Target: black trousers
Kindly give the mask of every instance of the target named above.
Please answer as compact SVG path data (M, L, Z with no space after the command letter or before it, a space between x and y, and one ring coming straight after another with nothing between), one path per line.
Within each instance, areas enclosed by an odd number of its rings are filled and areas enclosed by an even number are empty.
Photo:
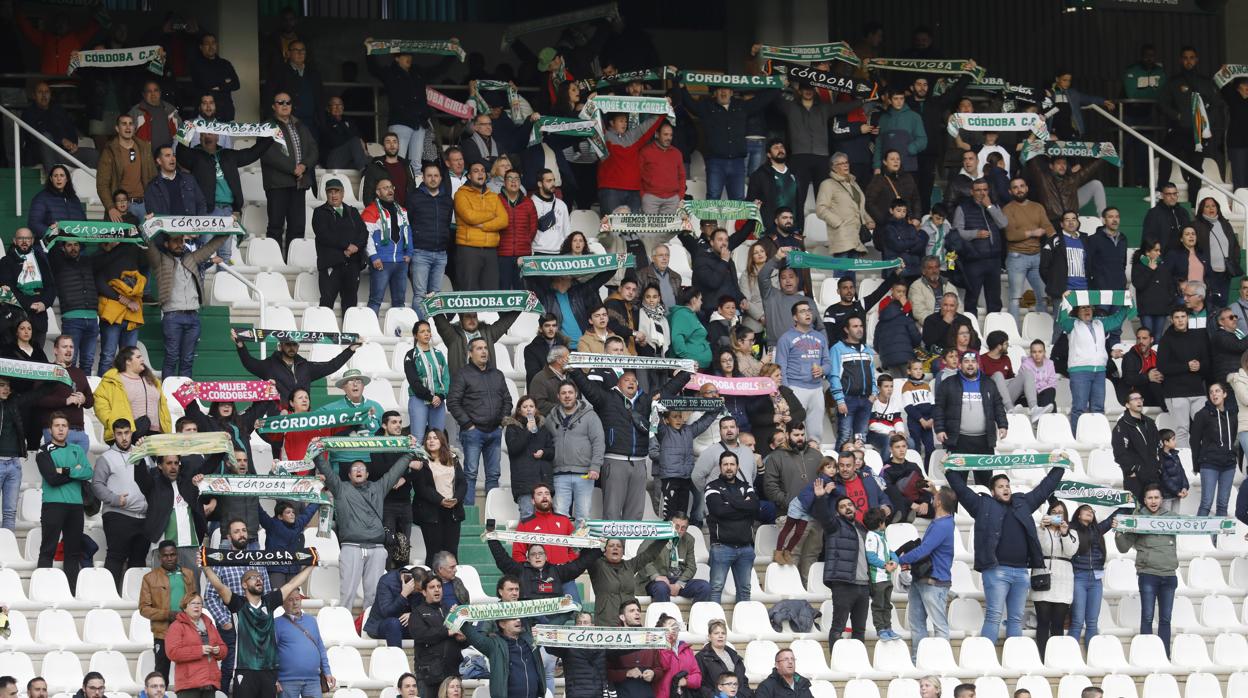
M165 678L167 686L171 682L172 676L170 669L171 667L171 661L168 657L165 651L165 642L164 638L154 638L153 646L154 660L154 670L162 674Z
M342 264L318 270L318 282L320 294L320 306L333 309L335 302L340 297L343 312L357 305L358 301L358 292L361 269L355 264Z
M1034 604L1037 615L1036 643L1042 659L1044 659L1047 642L1050 637L1061 637L1065 632L1065 622L1071 604L1048 602L1035 602Z
M392 532L400 533L410 538L413 521L411 504L405 504L385 502L383 506L383 526ZM387 560L387 569L394 569L392 562Z
M277 670L258 670L238 669L234 675L232 687L230 694L234 698L276 698Z
M830 156L810 153L792 154L787 164L792 168L797 179L797 199L794 203L794 215L798 226L801 226L805 215L801 207L797 205L798 201L803 201L807 195L806 190L807 186L813 185L815 195L817 195L820 183L830 175ZM765 221L766 226L772 226L773 221Z
M265 189L268 222L267 229L267 236L276 240L281 247L284 257L292 239L304 237L306 218L305 200L306 196L306 189L290 187L286 188Z
M851 639L865 640L865 627L870 604L870 590L869 585L837 582L828 585L831 590L833 606L832 617L829 627L829 648L841 637L847 621L851 624Z
M455 291L465 291L497 290L499 286L499 277L497 248L488 248L459 245L457 255L455 273Z
M991 455L995 452L986 435L973 436L962 434L957 437L956 446L951 452L966 454L974 454ZM976 484L988 487L993 474L991 470L976 470L971 471ZM995 429L995 425L990 423L985 428Z
M41 568L52 568L57 545L63 536L63 569L71 591L76 593L76 584L81 565L82 549L82 539L84 524L84 510L82 504L55 503L43 502L41 510L41 527L42 537L37 566Z
M1203 171L1202 166L1205 153L1196 152L1191 128L1172 128L1167 133L1163 142L1163 147L1198 172ZM1197 205L1197 196L1202 183L1200 179L1180 168L1180 174L1187 184L1189 204ZM1158 185L1171 180L1173 164L1168 158L1160 158L1158 173ZM1206 151L1213 152L1207 146Z
M425 565L432 568L434 556L439 552L444 551L450 552L458 557L458 547L460 536L461 522L452 520L449 510L440 510L438 514L439 520L435 523L422 523L420 527L426 550Z
M103 528L107 545L105 568L111 573L120 593L126 569L134 567L145 567L150 544L144 532L144 520L116 512L108 512L103 515Z
M914 174L920 200L920 206L924 215L930 213L932 195L936 177L936 173L939 163L943 158L943 154L939 156L932 154L921 154L917 155L918 163L918 169Z
M958 261L962 265L966 282L965 311L974 315L977 311L979 295L982 290L986 307L988 312L999 312L1002 308L1000 273L1003 265L998 259L981 259L970 261Z
M690 478L662 478L662 491L664 503L663 514L665 520L670 520L673 514L678 513L688 514L691 494L693 486Z

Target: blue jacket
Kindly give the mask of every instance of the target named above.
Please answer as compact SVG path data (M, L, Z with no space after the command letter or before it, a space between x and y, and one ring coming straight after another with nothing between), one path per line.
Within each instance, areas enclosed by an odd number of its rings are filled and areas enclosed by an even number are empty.
M1025 532L1030 569L1044 567L1044 556L1041 550L1032 513L1042 505L1053 493L1065 474L1065 468L1054 467L1035 488L1024 494L1012 494L1008 503L1002 503L989 494L981 494L967 488L965 472L951 471L947 473L949 485L957 495L959 502L975 520L974 527L974 570L981 572L998 566L997 550L1001 542L1004 518L1008 515L1016 517Z
M418 250L438 252L445 252L451 243L451 221L454 209L450 183L445 178L436 195L432 194L426 185L422 183L408 193L406 204L412 233L412 246Z
M182 204L179 210L174 210L174 205L166 193L163 175L159 173L146 187L144 193L147 212L158 216L173 215L205 215L209 213L205 198L194 178L185 172L178 171L173 181L181 194Z
M1076 535L1079 541L1076 553L1070 557L1073 569L1083 571L1103 570L1106 559L1106 548L1104 538L1111 528L1115 517L1112 515L1103 521L1099 521L1094 528L1089 528L1076 521L1071 523L1071 529Z
M45 235L47 229L52 223L63 221L85 220L86 216L80 200L75 197L59 195L50 191L45 188L36 194L31 200L28 218L28 226L32 231L37 241Z
M278 681L315 680L321 673L332 675L325 646L315 617L304 612L298 620L292 618L287 614L275 620L273 624L278 645ZM313 643L309 641L308 634L315 643L317 652L310 651Z
M1128 287L1126 275L1128 242L1124 233L1120 231L1116 238L1116 242L1105 232L1103 227L1099 227L1095 233L1084 240L1086 260L1085 265L1090 288L1096 290L1120 290Z
M953 514L936 518L928 525L919 546L899 556L899 563L908 565L929 558L932 565L931 577L938 581L951 582L951 569L954 559L954 538L956 534Z
M366 249L370 261L380 261L384 263L404 263L404 257L410 258L414 255L410 218L404 208L396 203L395 214L398 218L399 241L393 241L391 225L383 215L380 200L368 205L362 212L361 216L369 237Z
M304 548L304 531L307 524L319 509L319 504L312 504L306 507L303 513L298 516L293 524L288 524L271 516L257 503L260 523L266 533L265 550L281 550L294 551ZM270 571L292 575L297 574L301 569L297 566L270 567Z
M890 297L887 302L880 308L875 332L874 343L880 358L881 367L889 367L903 365L909 360L915 358L914 349L921 344L922 338L912 314L903 306Z
M406 598L401 595L402 582L401 578L402 568L386 572L378 581L373 605L363 629L369 635L376 638L384 635L380 627L383 620L390 618L397 618L403 614L413 610L412 598L419 604L424 598L416 594Z
M843 340L833 345L830 351L831 370L827 375L833 396L838 404L844 402L846 396L867 397L874 393L874 364L875 352L865 341L858 347L851 346Z
M1186 473L1176 452L1168 453L1162 452L1160 456L1160 483L1162 487L1163 498L1177 498L1179 492L1185 489L1190 489L1189 482Z
M1005 215L998 206L987 208L981 206L968 196L954 210L953 233L960 236L959 258L963 261L969 261L993 259L1000 260L1004 243L1003 230L1007 224ZM975 231L987 230L991 233L988 238L981 239L974 236Z
M888 259L901 258L905 264L905 272L907 276L918 275L920 267L920 261L926 252L927 240L927 234L911 225L908 221L891 219L884 223L882 259Z

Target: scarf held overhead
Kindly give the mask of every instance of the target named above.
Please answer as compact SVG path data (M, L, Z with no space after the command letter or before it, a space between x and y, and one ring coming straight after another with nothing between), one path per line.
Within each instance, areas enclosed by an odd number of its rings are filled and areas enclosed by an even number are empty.
M688 215L682 211L675 214L610 214L603 219L601 226L601 232L613 232L619 234L645 234L676 233L684 231L692 231L692 223Z
M305 459L311 461L323 453L331 451L360 451L398 453L412 453L414 458L428 459L428 455L421 446L416 445L414 437L407 436L389 437L371 437L367 436L355 437L319 437L311 441L306 452Z
M764 45L760 47L759 56L764 59L773 60L791 61L801 63L811 63L837 60L856 66L861 65L861 61L846 41L832 43L785 46L776 46Z
M678 370L690 372L696 371L697 365L695 360L670 357L652 357L628 355L614 355L579 352L571 352L565 367L569 369L587 369L602 368L636 370L656 369L667 370Z
M132 464L150 456L177 455L200 455L218 453L224 453L231 463L235 462L233 447L229 434L225 432L205 432L200 433L154 434L143 437L131 449L127 455L127 461Z
M296 566L318 566L319 556L315 548L303 548L295 550L228 550L204 548L200 550L199 558L202 566L218 567L229 566L261 567Z
M705 384L714 384L721 395L758 396L771 395L777 392L778 388L774 380L768 377L729 377L695 373L689 383L685 386L686 390L696 390Z
M465 623L545 616L580 611L580 604L573 601L572 597L564 596L529 600L471 604L458 604L451 608L444 623L446 627L457 631Z
M520 97L513 83L508 82L482 79L476 81L476 90L470 95L477 113L487 113L492 109L482 94L483 91L506 91L509 108L508 110L513 123L519 126L523 121L523 116L520 112Z
M308 331L261 329L253 327L249 329L241 329L236 331L236 335L239 340L254 343L269 341L302 343L306 344L349 345L359 343L359 335L355 333L312 332Z
M575 535L564 535L547 533L506 530L495 530L484 534L483 540L496 540L502 543L510 543L527 545L534 544L546 546L550 545L584 549L602 549L605 545L605 539Z
M569 276L585 274L594 274L634 267L636 262L633 254L618 253L614 254L588 255L525 256L520 259L521 276L532 277L539 276L550 277Z
M466 53L455 37L448 40L410 40L406 39L376 40L366 43L368 55L409 54L425 54L457 57L461 63L466 59Z
M1045 155L1051 158L1056 157L1064 157L1091 158L1103 160L1116 167L1121 167L1121 161L1114 145L1109 142L1063 141L1038 141L1030 140L1025 142L1020 156L1023 163L1027 162L1038 155Z
M666 116L670 122L674 124L676 120L674 109L669 101L665 97L635 96L596 95L588 100L580 114L582 118L598 118L605 114L618 113L641 114L650 114Z
M1016 113L954 113L949 119L947 131L950 136L956 136L959 130L974 131L1028 131L1041 140L1048 140L1049 135L1045 121L1041 115L1028 112Z
M193 382L184 384L173 393L173 397L185 408L193 399L208 402L241 402L274 401L281 399L272 381L258 380L249 381L229 381Z
M265 417L258 420L257 432L262 434L312 431L365 424L369 422L372 409L347 410L323 408L314 411Z
M1213 79L1217 88L1221 89L1231 82L1239 78L1248 77L1248 65L1242 64L1225 64L1214 74Z
M1117 520L1117 533L1126 533L1170 535L1228 535L1236 533L1236 523L1234 518L1210 516L1154 516L1142 515L1121 516Z
M801 80L809 83L812 87L825 89L842 94L846 94L855 99L864 100L874 99L877 95L878 84L872 81L865 81L849 76L840 76L829 71L819 70L808 66L789 63L775 62L773 67L787 75L790 80Z
M701 220L752 220L762 225L761 213L759 205L752 201L720 200L704 200L687 200L682 203L682 208L688 215Z
M583 138L587 139L595 155L600 159L605 159L608 153L602 131L600 120L574 117L543 116L533 121L532 131L528 145L533 146L542 142L544 133L553 133L571 137Z
M532 291L470 291L468 292L441 292L422 300L422 307L426 316L441 314L489 312L530 312L540 314L545 310Z
M60 221L50 226L45 237L49 245L58 242L101 243L120 242L140 244L144 242L136 227L129 223L116 223L109 221Z
M463 103L453 99L446 95L430 87L426 87L426 99L429 106L450 115L461 119L470 120L474 118L476 113L476 102Z
M323 482L315 477L303 477L264 475L208 475L199 484L200 495L217 496L250 496L308 502L328 502Z
M506 50L517 37L543 30L585 23L601 19L616 21L620 19L617 3L610 2L573 11L517 23L510 25L504 30L501 46L501 50Z
M148 71L156 75L164 75L164 51L158 44L138 47L115 49L83 50L72 52L67 74L71 75L80 68L112 68L145 65Z
M986 69L980 66L971 67L969 59L930 60L924 59L890 58L867 58L865 63L868 68L899 72L912 72L932 74L955 75L970 75L973 80L984 80L987 75Z
M1060 310L1070 315L1075 308L1082 306L1100 306L1129 307L1133 305L1130 292L1125 290L1114 291L1102 290L1077 290L1068 291L1063 295Z
M275 122L242 123L207 120L201 118L187 121L180 126L176 135L176 139L180 145L189 146L194 135L207 133L242 138L254 138L263 137L272 138L277 146L284 152L288 149L283 131Z
M1073 466L1066 455L1059 453L1047 454L974 455L952 454L946 457L942 463L943 468L948 471L989 470L1011 470L1058 467L1068 469Z
M674 525L669 521L623 521L592 520L585 522L584 528L591 535L605 539L662 540L667 540L678 538Z
M1063 480L1058 486L1054 494L1057 498L1096 506L1111 507L1129 506L1134 504L1134 499L1130 492L1111 487L1068 480Z
M238 221L232 215L225 216L159 216L148 219L142 224L142 231L149 240L158 233L164 233L168 235L217 235L244 236L246 232Z
M787 263L790 268L801 269L815 269L841 271L880 271L898 268L902 266L902 260L898 259L884 260L875 260L863 258L836 257L821 255L796 250L792 250L787 253Z
M74 383L66 368L60 365L3 358L5 359L0 359L0 376L11 378L27 380L56 381L73 388Z
M671 645L667 642L666 631L662 628L589 626L570 626L538 624L532 630L536 645L549 647L617 650L634 649L671 649Z
M785 87L785 80L779 76L737 75L732 75L687 71L681 71L679 77L682 82L687 85L708 87L712 89L725 88L740 90L781 89Z

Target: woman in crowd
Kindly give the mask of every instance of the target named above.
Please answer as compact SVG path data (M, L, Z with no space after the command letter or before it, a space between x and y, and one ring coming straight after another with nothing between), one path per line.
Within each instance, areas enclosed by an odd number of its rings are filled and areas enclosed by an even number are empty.
M500 193L504 186L506 174L513 170L512 164L509 157L504 154L497 157L490 169L488 176L486 185L489 190L494 193Z
M1135 291L1134 299L1139 313L1141 325L1149 329L1154 338L1160 338L1164 331L1169 313L1175 304L1175 283L1172 264L1163 255L1161 242L1155 240L1145 239L1134 256L1131 265L1131 281Z
M304 541L304 530L319 509L319 504L314 503L305 507L302 513L298 513L294 504L280 499L275 505L272 517L257 503L259 520L266 534L265 551L283 551L292 553L306 547ZM297 565L287 565L267 568L271 587L279 588L300 571Z
M1230 278L1242 275L1241 250L1238 238L1229 221L1223 214L1217 200L1211 197L1206 197L1200 201L1193 224L1196 232L1198 247L1208 252L1209 262L1205 280L1208 287L1208 296L1207 301L1211 307L1224 307L1227 303Z
M980 353L981 341L979 336L973 328L966 324L956 324L951 329L948 335L944 346L949 350L956 350L958 357L967 352Z
M313 439L325 436L331 436L341 428L327 428L327 429L287 432L281 435L284 458L288 460L301 460L305 458L308 446ZM298 387L292 390L288 403L288 409L282 414L297 414L309 412L311 408L310 391L304 387Z
M664 628L670 648L661 649L658 653L660 664L653 683L654 698L665 698L682 695L686 689L691 692L700 690L702 683L702 675L693 650L687 643L679 640L680 621L663 613L658 622L659 626Z
M581 231L572 231L564 240L561 246L559 254L562 255L578 255L576 256L591 254L586 236Z
M535 485L553 483L553 467L554 449L553 434L549 429L543 428L543 417L538 413L535 401L527 394L518 400L515 410L511 416L503 420L506 444L511 466L511 488L522 520L534 514L532 492Z
M744 324L744 320L733 328L730 335L731 347L737 362L737 368L741 375L749 377L757 377L764 363L754 355L754 349L757 333Z
M749 414L749 406L754 398L750 396L734 395L722 395L727 412L737 420L740 431L745 432L751 431L751 422ZM735 354L731 349L721 349L716 352L711 368L712 375L734 378L745 377L738 369Z
M1241 357L1239 370L1228 376L1228 381L1233 391L1238 409L1237 426L1238 442L1241 453L1248 453L1248 350Z
M708 624L708 641L696 655L697 663L702 676L702 684L701 694L703 698L715 698L716 688L720 674L727 673L735 674L738 682L737 698L752 698L753 692L749 685L744 661L739 653L728 644L726 622L720 619L711 619Z
M1046 412L1052 412L1055 408L1057 377L1053 361L1048 357L1046 345L1043 341L1038 339L1031 342L1027 357L1020 361L1018 373L1029 372L1033 374L1037 395L1037 402L1040 407L1044 407Z
M432 568L433 558L439 551L447 551L457 555L460 536L460 528L465 515L463 501L467 491L467 480L459 460L451 451L445 432L439 429L427 431L423 441L423 446L429 457L412 476L412 483L415 500L413 504L413 517L421 529L426 551L426 566Z
M762 396L750 402L748 406L752 430L756 437L756 451L764 457L771 452L772 438L777 431L787 431L789 424L805 423L807 415L802 404L790 388L782 384L782 371L778 364L764 363L760 369L759 378L772 378L778 389L769 396Z
M941 698L942 694L942 683L939 677L935 676L926 676L919 680L919 698Z
M1116 518L1114 514L1103 522L1098 522L1092 506L1085 504L1078 506L1069 527L1078 540L1071 562L1074 575L1069 634L1086 646L1092 637L1098 633L1098 622L1103 594L1104 565L1107 558L1104 534L1116 526Z
M664 356L670 344L671 332L665 309L662 303L661 292L657 284L651 283L642 290L642 302L640 308L638 330L646 336L646 342L637 347L638 354L644 356Z
M33 342L33 323L24 316L12 327L12 332L0 354L3 358L27 362L49 363L43 348ZM27 425L25 450L29 451L39 449L42 432L34 420L35 408L34 402L27 402L20 411L23 424ZM11 394L18 395L25 394L35 389L35 382L31 380L10 378Z
M1056 501L1049 506L1046 515L1041 518L1037 533L1045 564L1044 570L1033 570L1033 592L1031 597L1037 613L1037 626L1036 643L1042 658L1045 654L1046 644L1050 636L1062 636L1065 631L1065 620L1074 595L1074 575L1071 558L1078 549L1079 540L1070 529L1070 519L1064 502ZM1043 579L1047 574L1049 581L1048 588L1039 589L1038 579Z
M255 430L257 420L276 411L277 403L273 401L255 401L243 413L238 413L234 402L211 402L207 415L202 411L198 400L193 400L186 405L185 412L187 416L194 420L200 432L225 432L229 435L234 448L247 454L250 464L252 460L252 452L250 444L251 436Z
M1173 241L1171 249L1166 252L1166 260L1171 266L1173 280L1177 286L1175 290L1176 303L1182 304L1182 283L1189 281L1199 281L1204 282L1209 275L1211 264L1207 248L1201 247L1195 227L1189 224L1184 225L1178 237Z
M44 188L31 199L28 220L28 226L32 231L37 241L45 237L50 226L61 221L81 221L86 219L85 210L74 189L68 168L64 165L53 165L48 173Z
M186 698L214 698L221 685L220 661L226 657L228 648L211 619L203 610L203 600L199 593L190 591L182 597L181 610L169 626L164 640L165 652L173 665L172 685L176 686L178 694Z
M746 267L739 277L738 284L748 302L748 308L743 312L739 312L741 324L757 334L763 331L764 306L759 288L760 279L757 275L768 259L767 247L761 243L754 243L749 247Z
M438 690L437 698L463 698L461 678L457 676L452 676L443 680Z
M532 198L526 195L522 186L520 173L510 169L502 178L502 184L498 195L508 216L508 227L499 233L498 251L499 289L518 290L524 288L518 261L523 257L533 254L534 240L538 230L538 214ZM495 165L504 160L506 156L501 156Z
M408 408L409 412L410 433L420 438L430 429L445 430L446 412L445 400L449 392L450 374L445 354L432 346L432 331L428 320L419 320L412 329L415 343L404 358L404 370L409 386Z
M1198 516L1206 516L1216 511L1216 516L1226 516L1235 472L1239 463L1239 455L1236 451L1238 419L1231 411L1227 402L1229 391L1225 383L1220 381L1210 384L1207 393L1207 403L1192 419L1190 434L1193 470L1199 475L1201 484Z
M114 359L113 367L104 375L95 391L95 414L104 427L104 437L107 442L112 443L112 423L118 419L127 419L133 426L135 440L150 433L171 433L172 423L166 400L159 381L144 361L137 347L124 347Z

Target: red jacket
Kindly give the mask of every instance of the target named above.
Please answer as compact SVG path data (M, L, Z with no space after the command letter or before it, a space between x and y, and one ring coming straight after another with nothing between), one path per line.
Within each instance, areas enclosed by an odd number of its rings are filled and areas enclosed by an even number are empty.
M165 652L174 665L174 680L171 684L181 690L210 687L221 688L221 673L218 660L211 656L203 654L201 638L194 623L185 612L181 612L176 618L167 631L165 639ZM225 645L219 633L208 614L204 612L202 616L209 636L209 644L222 647L222 651L216 657L225 657Z
M88 47L83 46L99 31L99 24L93 19L80 30L68 32L62 35L36 29L27 17L19 13L17 17L18 26L23 34L40 52L40 72L49 75L65 75L68 71L71 53Z
M654 141L640 149L639 157L641 193L661 198L668 198L674 196L684 197L686 192L686 171L681 151L673 146L663 149Z
M501 231L497 251L498 256L518 257L532 254L531 244L537 229L537 214L536 209L530 198L522 194L520 201L515 207L509 202L504 192L498 194L508 215L508 227Z
M642 147L651 140L655 131L665 119L660 115L639 135L634 131L627 131L623 134L607 133L605 138L609 156L598 163L597 184L599 189L611 189L637 191L641 190L641 170L638 154Z
M519 523L516 530L526 532L535 532L565 535L573 534L574 528L572 522L568 517L553 512L545 513L535 511L533 516L523 520ZM563 546L545 546L548 563L553 564L563 564L574 560L578 557L570 548ZM521 544L513 544L513 559L519 562L525 561L528 546Z

